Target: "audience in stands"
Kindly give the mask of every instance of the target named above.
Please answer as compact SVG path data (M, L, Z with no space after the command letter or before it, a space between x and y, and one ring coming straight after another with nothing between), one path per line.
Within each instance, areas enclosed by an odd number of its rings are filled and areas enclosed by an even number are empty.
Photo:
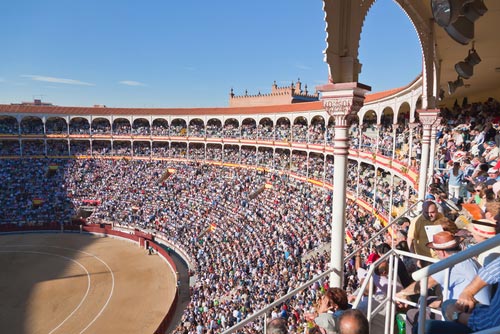
M0 159L1 195L5 200L0 210L0 223L24 225L55 222L65 224L76 218L85 218L90 223L111 223L117 226L153 230L175 243L189 254L196 264L196 284L191 287L191 300L175 333L212 332L228 328L328 268L332 198L332 192L275 172L265 173L254 169L219 167L201 162L211 161L264 167L305 177L331 184L333 180L333 156L284 148L272 149L261 147L215 144L185 143L182 138L168 142L149 142L149 136L199 137L307 142L321 145L333 142L332 122L279 119L275 122L264 118L258 125L253 121L229 121L209 120L206 125L200 120L187 123L183 120L145 122L94 120L91 125L81 120L72 120L69 125L59 121L46 122L6 120L0 127L0 134L91 134L126 136L147 136L131 143L125 139L71 140L42 140L38 139L0 140L0 156L23 155L23 159ZM424 202L421 215L407 227L394 224L398 250L414 249L419 255L432 256L424 226L440 224L445 231L458 232L452 218L458 212L454 207L466 202L477 203L485 217L470 224L470 230L477 243L491 235L492 219L500 210L492 205L500 188L499 151L500 132L494 120L500 108L497 101L491 99L482 104L468 104L441 111L446 122L439 126L436 141L435 187L429 189L433 197ZM351 253L383 227L379 215L390 217L395 206L408 206L415 189L403 182L391 183L389 175L367 164L350 161L348 168L347 188L358 200L348 200L346 208L346 255ZM422 127L409 127L407 120L396 126L384 119L380 124L354 124L349 128L353 148L390 157L400 161L411 170L418 171L422 150ZM314 303L329 289L327 281L321 281L302 291L274 312L277 319L286 318L276 333L304 331L305 314L319 312ZM483 261L484 267L458 300L472 309L472 297L481 287L499 280L494 276L500 265L496 259ZM373 249L359 249L359 259L345 263L345 291L351 294L365 278L356 272L362 258L368 259ZM459 321L475 330L494 326L498 319L483 319L485 307L477 305L467 323L465 314L458 315ZM249 196L266 181L273 187L252 200ZM393 236L386 232L374 244L390 246ZM262 332L262 324L255 323L243 329L245 333ZM60 159L39 157L66 157L71 154L95 157L90 159ZM175 163L151 158L190 159L198 162ZM382 279L389 269L382 262L376 270ZM366 203L375 213L362 211L360 203ZM80 209L91 202L90 217ZM403 258L407 270L411 272L417 268ZM497 292L490 307L498 306L500 296ZM438 258L444 258L445 251L437 250ZM176 170L169 175L165 172L169 167ZM385 295L381 287L374 294ZM372 260L363 262L364 269Z

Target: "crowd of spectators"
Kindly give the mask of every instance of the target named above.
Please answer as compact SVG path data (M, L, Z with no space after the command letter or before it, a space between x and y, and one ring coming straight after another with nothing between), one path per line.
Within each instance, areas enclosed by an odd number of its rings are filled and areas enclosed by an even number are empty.
M196 284L191 287L191 300L175 333L183 333L212 332L227 328L327 269L331 226L332 194L327 188L318 187L277 172L285 169L302 176L333 177L333 159L319 154L308 155L286 149L263 149L250 146L190 145L183 143L155 143L122 141L81 141L74 151L91 151L96 155L140 156L147 157L152 153L160 157L191 159L185 163L160 160L100 159L0 159L0 175L5 182L0 185L0 194L6 203L0 209L1 223L34 224L49 222L66 223L82 213L78 210L88 199L100 202L87 219L87 223L103 223L148 229L160 233L186 251L196 264ZM442 111L443 123L439 126L436 138L436 165L429 199L436 202L443 216L451 221L453 217L446 208L449 199L456 204L475 203L484 211L488 203L494 202L500 189L500 162L499 103L491 98L486 103L457 105ZM372 248L357 248L383 227L379 214L390 217L394 208L407 206L415 190L401 180L393 183L390 175L369 165L349 161L347 187L353 198L362 200L374 209L371 213L363 211L356 200L349 200L346 209L346 232L349 236L344 255L355 252L369 264L373 254ZM154 124L151 133L161 133L167 129L170 135L187 136L189 131L210 136L259 136L286 141L296 139L300 141L325 136L325 127L296 123L292 125L284 119L276 124L247 124L240 129L234 123L210 124L205 128L191 124L188 130L185 124ZM372 124L364 128L350 127L352 144L362 150L379 151L384 155L398 157L411 165L421 157L421 129L389 125L376 126ZM287 317L290 332L304 332L305 315L314 311L315 303L329 285L325 280L301 292L275 310L275 314ZM66 141L51 141L45 146L42 140L23 140L23 155L54 155L70 151ZM354 261L345 262L345 291L351 294L360 284L359 267ZM409 231L398 223L393 235L383 234L374 242L381 244L396 237L402 250ZM234 168L205 164L205 160L230 162L253 166L273 166L273 173L251 168ZM21 133L44 133L43 124L21 122ZM91 129L101 134L111 131L110 123L98 122ZM130 126L113 124L113 133L130 133ZM243 329L247 333L261 332L263 324L255 323ZM254 199L251 195L265 183L272 185ZM148 132L146 125L137 125L137 133ZM51 134L61 130L61 124L54 123ZM15 147L3 143L2 150L15 151ZM176 172L165 178L166 168L174 168Z
M304 118L296 118L292 125L289 119L282 117L277 120L275 125L269 118L262 119L258 125L251 119L244 120L241 124L235 119L227 119L223 125L219 119L211 119L205 124L200 118L192 119L188 125L184 119L175 119L169 124L167 120L157 119L150 125L146 119L142 118L136 119L131 123L124 118L117 118L112 123L104 118L97 118L90 124L84 118L73 118L69 124L69 135L87 135L91 133L101 140L100 136L132 136L132 138L139 136L168 136L173 137L247 139L252 140L279 141L328 145L333 142L334 134L334 122L330 121L327 125L322 117L314 117L310 123ZM410 132L407 120L402 120L400 124L393 125L387 116L382 124L377 125L370 121L364 125L353 124L348 132L351 138L351 147L365 151L399 159L410 167L416 170L418 166L410 163L412 158L416 164L419 159L415 159L419 145L419 126L413 133L414 148L409 153L408 137ZM24 120L18 125L15 119L11 118L6 119L0 130L0 134L47 135L64 135L68 133L68 126L62 119L49 118L44 125L41 120L32 117ZM13 151L0 149L0 156L9 154ZM120 153L108 149L106 155L119 155ZM30 155L44 155L44 148L38 152ZM68 154L68 150L62 150L60 155ZM93 147L86 155L90 155L94 153ZM22 155L29 155L21 149ZM102 155L102 152L95 152L96 155ZM154 156L154 149L149 148ZM3 147L8 142L2 142Z
M2 179L8 180L1 187L1 195L7 199L1 210L2 223L39 224L46 222L68 222L80 213L78 209L88 201L96 201L100 203L88 219L87 223L106 223L155 230L185 249L197 265L196 283L191 292L192 300L185 312L179 332L202 323L221 328L227 327L325 270L329 261L329 251L317 252L305 259L305 255L327 245L330 239L331 209L332 193L328 190L295 180L287 175L272 174L252 169L219 167L198 163L176 164L167 161L92 159L0 159ZM374 216L363 212L354 201L349 201L347 227L352 233L353 241L346 246L346 254L352 252L356 241L365 240L382 226ZM296 328L302 327L301 316L311 311L324 283L315 285L287 305L297 312ZM346 265L346 286L351 290L357 288L358 281L351 265ZM265 182L271 183L273 187L251 200L249 195ZM162 181L165 170L173 167L177 172ZM216 226L214 231L206 231L211 223ZM248 330L252 332L260 327L256 327Z

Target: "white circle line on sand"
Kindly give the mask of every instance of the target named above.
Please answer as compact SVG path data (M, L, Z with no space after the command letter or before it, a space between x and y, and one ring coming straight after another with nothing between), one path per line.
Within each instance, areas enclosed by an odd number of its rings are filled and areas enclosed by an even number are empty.
M49 255L63 258L71 261L75 263L81 267L85 271L87 275L87 290L84 295L80 302L77 306L62 322L49 332L49 334L53 333L55 331L59 328L81 307L88 296L90 289L91 283L90 274L84 265L77 261L66 256L61 255L52 253L36 251L13 251L1 250L0 253L21 253L36 254Z
M79 251L83 253L94 257L106 266L111 275L112 279L112 284L109 296L105 303L99 312L94 318L80 333L80 334L85 332L101 315L107 307L110 301L114 291L114 287L115 283L114 274L113 272L107 263L98 257L92 254L83 251Z
M11 245L9 246L22 247L44 247L60 249L69 250L79 252L90 256L95 258L105 265L111 275L112 283L110 293L105 303L101 309L98 313L80 333L80 334L85 332L102 314L108 305L112 297L114 291L115 281L114 274L113 272L107 263L95 255L87 252L71 248L55 246L47 245ZM0 245L0 247L8 247L8 245Z

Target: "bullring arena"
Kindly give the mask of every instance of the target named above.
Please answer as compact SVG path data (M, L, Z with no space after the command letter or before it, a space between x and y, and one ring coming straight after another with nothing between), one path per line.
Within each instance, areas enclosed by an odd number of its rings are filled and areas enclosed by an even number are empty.
M30 234L1 235L0 260L2 271L0 283L1 299L0 332L5 333L154 333L174 300L176 291L176 275L160 256L149 256L144 248L125 239L120 239L80 233L30 233Z
M311 319L324 292L334 287L344 291L355 309L366 299L364 314L370 320L371 334L393 333L404 310L396 309L396 285L398 268L406 268L408 276L422 273L412 255L426 262L434 259L410 253L408 223L421 214L423 203L434 198L450 223L462 218L461 230L473 219L457 206L479 195L481 190L461 188L453 194L448 192L449 167L459 161L463 169L485 172L500 168L500 149L495 160L486 162L484 151L500 144L500 118L498 38L495 34L500 1L490 1L486 28L479 25L474 46L457 46L435 22L428 1L397 1L413 23L421 43L424 63L422 73L405 86L371 94L370 87L357 81L362 65L357 57L360 31L373 0L324 1L328 48L324 52L329 74L313 95L299 80L283 88L274 83L269 94L230 96L228 108L150 108L66 107L38 101L0 106L0 332L11 333L127 333L162 334L263 333L268 318L286 317L288 334L306 333L320 329ZM362 296L370 277L384 260L388 284L378 290L383 311ZM458 60L473 53L475 46L485 60L469 72L466 86L455 68L464 69ZM475 245L464 251L470 257L480 254ZM485 242L492 247L499 243L498 235ZM381 255L376 247L386 244L388 252ZM424 298L412 307L426 307ZM500 332L490 325L488 334ZM401 259L411 260L398 267Z

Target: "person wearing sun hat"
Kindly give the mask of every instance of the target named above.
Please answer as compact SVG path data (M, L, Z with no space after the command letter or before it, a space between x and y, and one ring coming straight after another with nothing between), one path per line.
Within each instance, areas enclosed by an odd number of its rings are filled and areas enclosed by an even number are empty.
M466 259L466 260L457 264L451 269L450 276L449 298L456 297L462 290L473 278L479 268L479 264L474 259ZM461 251L461 243L463 238L455 236L454 234L448 231L441 231L433 235L433 241L426 244L426 246L433 249L440 260L447 258ZM439 284L443 287L445 280L446 270L444 270L429 276L429 288ZM397 294L401 297L407 296L420 293L419 282L416 282L411 284L399 293ZM482 298L489 304L489 298Z
M482 242L496 235L496 221L487 219L481 219L477 220L473 220L468 226L468 229L471 233L476 243ZM496 258L500 256L500 246L496 246L478 255L478 261L482 267L486 265Z
M470 258L458 263L449 270L448 296L444 295L441 302L435 301L435 297L428 300L429 306L436 307L440 307L442 303L449 299L457 298L463 290L474 278L479 271L480 265L473 259ZM458 237L448 231L441 231L433 235L432 241L426 244L426 246L433 249L440 260L447 258L461 251L461 243L464 238ZM449 269L446 269L429 276L428 281L428 289L438 285L445 291L446 277ZM408 287L396 294L396 297L407 300L409 296L420 293L420 282L418 281L409 285ZM411 333L412 329L418 318L418 309L412 309L407 311L406 333ZM490 288L485 288L477 293L475 297L487 306L490 302ZM427 320L431 314L427 314Z
M476 298L477 292L486 287L491 286L500 282L500 256L480 269L477 275L471 283L465 288L456 301L449 301L447 305L443 305L442 312L446 321L440 321L434 320L426 321L424 332L427 334L433 334L450 333L463 334L475 332L500 326L500 314L498 311L500 308L500 289L496 289L489 306L479 304ZM500 228L496 224L496 233L500 234ZM498 221L498 213L495 216L495 221Z

